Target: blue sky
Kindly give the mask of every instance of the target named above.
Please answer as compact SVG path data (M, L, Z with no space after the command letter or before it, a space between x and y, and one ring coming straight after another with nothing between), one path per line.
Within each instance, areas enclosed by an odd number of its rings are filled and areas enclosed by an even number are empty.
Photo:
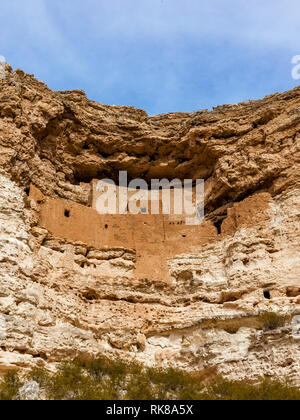
M83 0L11 0L1 3L0 53L15 68L20 68L42 80L53 90L84 89L90 98L106 104L129 105L144 109L150 114L180 111L190 112L223 104L261 98L268 94L293 88L300 83L291 77L292 57L300 54L300 0Z

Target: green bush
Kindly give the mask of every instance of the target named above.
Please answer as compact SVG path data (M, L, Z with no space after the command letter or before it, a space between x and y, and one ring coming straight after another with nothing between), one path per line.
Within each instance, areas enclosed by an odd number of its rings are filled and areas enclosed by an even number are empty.
M50 376L45 388L48 399L55 400L95 400L100 399L101 393L101 382L96 380L87 374L81 366L74 362L64 362L60 367L57 373Z
M42 369L35 368L21 380L17 371L9 371L0 382L0 400L13 400L17 398L19 389L22 385L24 380L33 380L39 383L45 397L50 400L197 400L300 400L300 390L287 383L263 379L254 384L246 381L232 381L202 372L195 372L191 374L174 368L148 368L136 363L125 363L119 360L110 360L104 357L94 359L78 359L61 363L56 372L50 373Z
M259 400L263 401L278 400L300 400L300 391L296 388L278 381L273 381L269 379L263 379L257 384L252 384L248 382L238 381L232 381L221 378L219 378L211 384L208 389L208 395L210 399L221 400Z
M134 376L130 377L126 387L125 400L154 400L158 399L156 387L150 383L146 375L141 374Z
M38 383L42 388L46 387L50 379L50 374L44 369L36 367L37 368L33 368L26 377L27 380L30 381L34 381Z
M20 379L17 371L16 370L12 370L7 372L0 382L0 399L1 401L6 400L14 400L17 398L19 389L20 389L23 384Z
M285 317L274 312L266 312L260 316L260 319L262 323L263 327L265 331L275 330L285 325L286 321Z
M103 378L108 377L113 381L115 385L122 386L125 377L130 368L129 365L119 359L113 360L103 357L99 357L95 359L91 358L79 358L75 359L74 364L88 372L91 377L98 380L102 380Z
M189 400L198 399L204 387L202 380L186 372L173 368L162 369L156 368L147 368L146 371L150 382L156 385L157 391L157 399L172 399Z

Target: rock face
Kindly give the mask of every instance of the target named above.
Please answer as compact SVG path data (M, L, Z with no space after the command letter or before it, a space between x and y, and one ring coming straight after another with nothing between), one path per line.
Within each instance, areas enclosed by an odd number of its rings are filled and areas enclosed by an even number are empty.
M106 354L110 356L137 360L150 365L170 365L191 370L215 369L222 375L240 379L264 376L288 377L300 386L300 243L300 170L300 88L257 101L187 114L169 114L150 117L143 111L129 107L105 106L89 100L82 91L53 92L33 77L7 67L6 79L0 81L0 363L2 370L16 366L26 368L40 364L52 368L59 360L76 356ZM99 246L85 232L77 238L49 223L43 212L47 203L56 203L53 208L78 206L89 215L91 211L91 182L106 177L117 180L119 170L127 170L130 178L205 179L206 226L210 226L210 240L181 246L167 256L168 279L162 274L154 278L151 273L158 261L149 257L147 270L143 273L137 269L139 253L129 240L121 246ZM260 316L265 311L275 311L286 316L286 325L269 331L263 331Z
M40 398L40 387L38 383L34 381L31 381L26 383L21 387L19 391L18 400L25 401L39 400Z

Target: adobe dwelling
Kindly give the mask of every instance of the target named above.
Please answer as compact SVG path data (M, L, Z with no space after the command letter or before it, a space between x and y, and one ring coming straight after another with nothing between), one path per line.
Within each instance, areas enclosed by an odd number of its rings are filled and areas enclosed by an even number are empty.
M148 116L146 112L129 107L107 106L89 100L82 91L53 92L32 76L7 68L6 79L1 81L0 202L0 317L6 322L7 334L0 337L0 369L43 367L51 369L61 360L102 355L152 366L171 366L195 372L217 370L217 374L231 379L252 380L265 376L287 379L300 386L300 319L295 314L300 312L299 258L300 216L299 171L300 131L300 87L285 93L272 95L262 100L189 113ZM96 209L97 195L92 181L106 177L116 181L119 171L126 171L129 179L194 179L205 179L205 221L199 226L186 226L185 217L173 214L149 214L149 201L141 200L139 204L142 214L100 215ZM264 329L260 317L265 312L274 312L287 318L287 325L270 331Z
M186 214L176 215L173 210L170 214L162 214L161 193L158 205L160 214L150 214L151 202L138 202L140 206L140 214L101 214L96 210L97 200L101 194L96 187L99 181L93 180L90 185L91 190L90 207L56 198L45 197L35 186L31 185L29 198L34 200L38 207L39 213L39 225L50 232L55 237L60 238L72 243L81 243L99 250L131 250L135 255L135 263L134 270L128 272L128 276L164 281L171 281L168 266L168 260L179 255L198 252L205 244L218 241L222 230L211 221L205 221L201 224L195 226L186 224ZM237 218L240 226L244 221L251 225L255 222L267 206L269 198L268 194L259 194L244 205L240 205L234 209L229 209L229 216L223 223L222 235L231 234L235 231ZM133 196L133 191L128 191L128 203L123 210L128 209ZM174 189L170 192L171 209L174 209ZM120 193L120 188L116 186L118 198ZM101 271L101 267L94 266L94 269ZM240 215L235 215L237 208ZM113 276L111 270L109 275Z

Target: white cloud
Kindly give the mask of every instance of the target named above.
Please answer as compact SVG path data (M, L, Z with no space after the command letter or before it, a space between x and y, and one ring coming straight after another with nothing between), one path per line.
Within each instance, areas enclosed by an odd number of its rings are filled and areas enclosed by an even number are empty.
M196 0L123 0L102 0L98 1L92 0L80 1L65 0L56 4L57 9L65 14L67 23L76 22L81 26L88 28L88 35L93 36L100 34L105 38L113 36L117 37L121 35L128 38L140 37L163 38L173 38L182 36L220 38L239 43L244 43L257 41L268 46L283 46L293 48L298 46L298 30L300 10L299 0L226 0L211 0L207 2Z
M14 0L10 0L10 2L6 2L1 5L1 11L3 23L1 27L2 45L3 51L9 51L5 54L9 63L11 58L17 63L24 63L27 69L34 69L38 64L39 69L43 69L46 71L51 67L68 67L72 73L72 67L76 73L84 73L86 69L78 58L76 48L72 43L68 41L64 33L64 28L59 26L51 14L49 8L50 1L44 0Z
M83 87L90 91L90 96L103 102L126 103L141 106L144 100L153 109L173 110L180 102L189 107L188 96L195 97L197 89L199 98L194 108L201 107L200 101L211 103L205 96L201 97L203 90L220 99L223 91L224 101L240 98L242 92L247 97L257 75L244 77L245 69L238 76L237 69L242 59L247 60L247 54L263 69L265 65L258 61L266 58L265 69L274 52L285 60L288 55L287 67L292 56L300 53L300 45L298 40L300 7L299 0L111 0L10 0L1 4L1 36L0 51L10 63L36 75L46 81L53 88ZM274 66L271 74L261 75L261 83L282 79L281 74ZM239 94L231 88L236 84ZM193 71L193 67L200 72L198 76ZM291 76L288 68L287 78ZM189 83L189 75L193 80Z

